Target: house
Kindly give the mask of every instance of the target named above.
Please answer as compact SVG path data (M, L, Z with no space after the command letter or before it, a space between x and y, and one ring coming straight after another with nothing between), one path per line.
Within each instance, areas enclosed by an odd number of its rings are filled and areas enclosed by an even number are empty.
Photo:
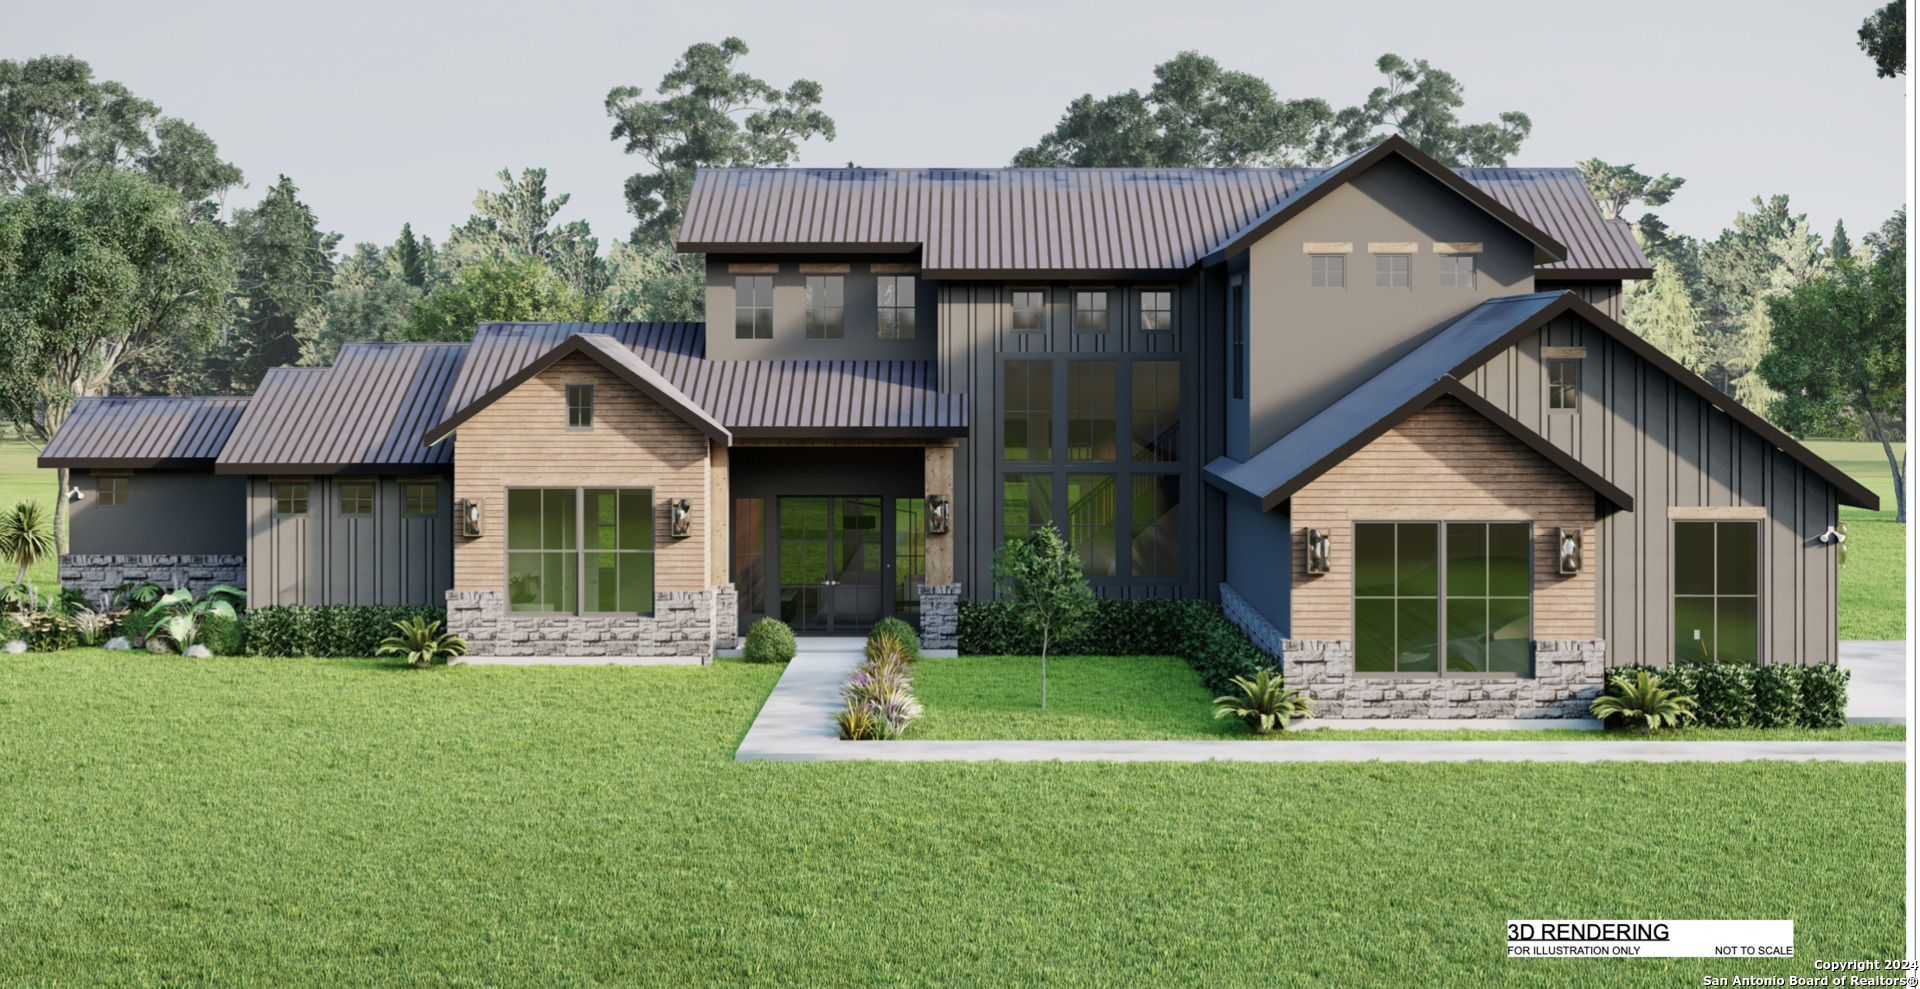
M1692 658L1799 663L1832 661L1836 648L1836 546L1823 540L1841 504L1877 507L1875 495L1620 326L1621 282L1651 274L1625 222L1603 218L1573 168L1447 168L1395 137L1329 169L709 170L695 177L679 248L707 256L706 324L481 324L470 344L350 344L332 368L276 368L252 397L83 399L40 460L80 474L64 580L97 588L136 573L168 583L243 578L255 603L445 602L478 660L704 659L763 614L782 617L803 634L860 632L885 614L916 621L931 646L953 647L959 598L990 595L992 549L1041 525L1061 528L1102 596L1214 599L1334 715L1554 717L1583 709L1607 665Z

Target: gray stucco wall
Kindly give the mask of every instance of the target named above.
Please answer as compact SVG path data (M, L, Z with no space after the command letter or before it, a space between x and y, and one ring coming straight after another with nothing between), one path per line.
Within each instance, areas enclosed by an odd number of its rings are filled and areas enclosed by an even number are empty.
M79 500L70 502L70 552L94 555L209 555L240 554L245 552L245 481L243 477L202 472L142 470L121 474L128 481L126 506L101 506L99 495L101 477L84 470L74 470L70 483L85 495ZM46 495L54 494L50 483Z
M844 274L845 327L841 339L809 339L805 336L806 276L799 269L802 259L758 256L708 255L706 268L707 358L715 360L933 360L936 352L936 287L915 270L916 335L910 340L878 338L877 277L871 270L874 263L895 264L911 259L808 255L804 260L808 264L846 264L850 271ZM772 275L774 287L772 339L741 340L735 337L735 278L745 275L728 270L732 264L778 264L780 271Z
M362 517L341 514L340 484L368 482L322 477L306 479L310 499L306 516L276 516L272 477L249 476L245 509L251 604L439 604L452 584L452 542L455 537L450 476L436 482L436 514L411 516L404 512L404 485L410 481L387 475L375 479L373 513Z

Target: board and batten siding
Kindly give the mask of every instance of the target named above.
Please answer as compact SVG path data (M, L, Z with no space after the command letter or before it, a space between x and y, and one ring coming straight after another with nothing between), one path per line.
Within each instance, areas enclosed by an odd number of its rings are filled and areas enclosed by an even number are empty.
M452 583L451 485L445 476L253 476L247 477L246 518L249 605L439 605ZM305 515L275 515L274 484L283 482L306 483L309 509ZM346 515L341 512L341 484L373 484L372 513L367 515ZM434 483L436 502L433 515L406 515L404 490L409 483Z
M454 588L464 591L505 591L506 493L509 487L649 487L653 489L656 591L695 591L712 586L709 521L713 492L707 436L588 357L570 354L511 391L459 426L453 497L485 499L481 537L455 539ZM569 384L594 385L593 429L569 431L564 387ZM693 535L679 540L669 537L669 501L684 497L691 501Z
M1635 511L1611 513L1599 520L1597 547L1603 578L1596 590L1601 636L1609 642L1609 663L1668 663L1672 654L1671 507L1765 507L1761 545L1761 662L1819 663L1837 659L1837 572L1834 552L1815 538L1837 519L1837 494L1825 480L1584 320L1568 313L1518 343L1462 379L1469 387L1635 497ZM1582 347L1579 412L1572 414L1548 410L1542 347Z
M1567 577L1557 573L1556 529L1579 527L1586 545L1592 547L1596 497L1591 489L1456 399L1442 396L1291 495L1294 639L1352 640L1353 521L1531 521L1533 525L1533 638L1537 640L1582 640L1595 638L1594 573L1603 560L1590 549L1582 572ZM1305 531L1311 528L1331 531L1333 572L1311 576L1305 573Z

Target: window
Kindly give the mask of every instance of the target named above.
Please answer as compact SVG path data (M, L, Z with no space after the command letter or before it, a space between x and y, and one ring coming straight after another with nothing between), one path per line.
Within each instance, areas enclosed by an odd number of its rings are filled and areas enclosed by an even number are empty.
M125 507L127 503L129 477L102 477L97 479L98 505L102 507Z
M1067 426L1067 460L1078 462L1116 460L1117 442L1115 379L1115 361L1068 361L1067 366L1068 417Z
M915 275L880 275L878 279L878 336L882 339L913 339L915 328Z
M1012 292L1012 314L1011 329L1016 332L1039 332L1045 330L1045 291L1035 291L1018 290Z
M275 515L305 515L308 511L308 485L304 483L274 483Z
M1117 572L1116 543L1118 505L1116 476L1108 474L1067 474L1066 479L1067 497L1068 543L1082 562L1083 573L1089 576L1114 576Z
M1311 286L1318 288L1344 288L1344 271L1345 257L1341 255L1311 255Z
M1074 327L1076 331L1101 332L1108 330L1108 310L1107 293L1103 291L1075 291L1074 296Z
M924 498L895 498L895 533L894 598L896 614L904 618L917 618L920 612L920 589L925 579L925 534L926 504Z
M1231 396L1235 399L1245 399L1246 365L1246 328L1245 289L1243 284L1236 283L1231 286L1229 294L1229 317L1231 341L1231 358L1229 367Z
M1410 257L1406 255L1376 255L1376 287L1410 288Z
M1180 571L1179 490L1180 476L1168 475L1132 475L1131 532L1131 573L1135 576L1178 576Z
M1547 361L1547 374L1549 398L1548 406L1550 411L1578 412L1579 362L1574 360Z
M342 515L371 515L373 510L373 485L369 483L348 483L340 485L340 511Z
M736 498L733 536L735 545L733 574L738 594L738 607L741 614L765 614L766 544L764 498Z
M653 611L654 543L652 493L650 489L509 489L507 512L507 567L509 610L519 612L599 613L649 613Z
M1010 461L1043 461L1052 459L1051 432L1051 380L1052 364L1048 361L1007 361L1003 369L1003 459Z
M736 339L772 339L773 278L768 275L751 276L737 276L735 280Z
M1131 459L1136 462L1147 461L1170 462L1179 460L1180 402L1180 363L1176 361L1150 361L1136 360L1131 363Z
M1525 674L1531 661L1531 527L1530 523L1354 523L1354 610L1355 670L1360 672L1439 675L1443 673Z
M806 319L806 337L810 339L841 339L844 335L844 277L836 275L823 276L807 276L806 281L807 300Z
M1001 543L1011 540L1024 540L1036 530L1051 524L1053 520L1052 487L1052 475L1008 475L1003 478L1002 530Z
M591 430L593 421L593 410L594 394L592 385L571 384L566 386L567 420L568 430Z
M1141 329L1145 331L1173 330L1172 295L1171 291L1142 291L1141 296Z
M1442 255L1440 259L1441 287L1450 288L1463 288L1472 289L1474 285L1474 255Z
M1750 521L1675 521L1674 526L1674 659L1681 661L1756 663L1759 659L1759 608L1758 589L1759 522Z
M404 486L404 514L423 516L437 514L437 485L432 483L409 483Z

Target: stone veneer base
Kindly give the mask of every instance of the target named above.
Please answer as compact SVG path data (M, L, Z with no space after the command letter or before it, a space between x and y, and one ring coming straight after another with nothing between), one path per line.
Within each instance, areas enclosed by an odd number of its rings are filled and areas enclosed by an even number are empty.
M469 650L464 662L474 664L709 664L719 644L737 634L737 600L732 585L721 585L697 591L657 591L653 616L582 616L507 612L503 592L451 590L447 592L448 631L467 639Z
M1604 640L1540 640L1535 643L1534 677L1505 679L1458 677L1400 678L1354 673L1352 643L1346 640L1284 640L1283 669L1288 689L1300 689L1313 699L1315 717L1350 719L1580 719L1588 717L1588 706L1602 692L1607 647Z
M920 637L923 651L957 650L958 609L963 586L957 583L946 585L923 584L920 589Z
M63 586L84 591L90 601L97 602L102 593L109 593L123 583L154 583L167 592L185 586L198 595L215 585L224 584L245 590L248 563L244 554L195 555L191 554L147 554L141 555L68 553L59 556L58 578Z
M1283 653L1285 637L1263 614L1228 584L1224 582L1219 585L1223 611L1226 617L1245 632L1256 646L1271 655L1279 657Z

